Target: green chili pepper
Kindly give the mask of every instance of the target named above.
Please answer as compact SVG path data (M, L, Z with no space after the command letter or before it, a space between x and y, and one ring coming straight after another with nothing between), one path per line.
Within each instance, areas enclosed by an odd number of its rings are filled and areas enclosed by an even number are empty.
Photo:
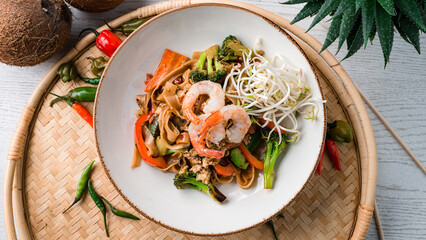
M106 234L107 237L109 237L109 234L107 226L106 217L106 207L99 195L96 192L93 188L90 178L87 184L90 195L93 200L98 208L99 208L103 215L104 223Z
M148 124L148 129L154 138L156 138L159 134L159 118L157 115L149 125Z
M56 72L60 78L63 82L68 82L72 80L77 80L75 79L79 78L83 81L90 84L97 85L99 84L100 78L84 78L81 76L79 74L76 67L72 61L69 62L65 63L64 63L59 66Z
M272 231L275 238L275 240L279 240L278 239L275 228L274 223L273 224L272 220L269 220L267 223L270 227Z
M95 161L93 160L86 166L81 175L80 180L78 184L76 192L76 196L73 203L64 211L62 212L64 213L69 209L76 203L81 199L86 189L88 182L91 169Z
M246 146L247 149L251 152L253 152L257 147L260 143L262 139L262 135L261 131L256 131L251 137L250 141Z
M149 18L137 19L133 19L123 23L119 28L112 28L111 25L110 27L106 21L105 20L106 25L113 31L118 31L122 32L125 36L128 36L135 30L140 26L151 18L152 17L147 17Z
M239 148L235 148L230 151L230 157L232 162L238 167L242 169L247 169L247 168L249 164L246 160L244 156Z
M96 87L78 87L68 92L67 95L55 98L50 102L50 106L53 106L53 104L60 100L64 99L70 99L75 101L92 102L94 101L97 89Z
M328 129L327 134L336 142L351 142L353 139L353 135L352 130L348 123L347 122L341 120L337 120L332 123L326 124L328 125Z
M108 63L108 59L107 61L104 57L99 57L95 58L91 57L88 57L88 59L92 60L91 71L95 76L100 77L101 77L104 70Z
M140 220L139 218L127 212L120 210L119 210L115 208L103 197L101 197L107 204L108 205L110 209L113 214L120 217L127 218L135 220Z
M67 82L71 81L69 80L74 80L77 78L78 74L77 69L74 64L70 61L71 62L64 63L59 66L56 72L64 83Z

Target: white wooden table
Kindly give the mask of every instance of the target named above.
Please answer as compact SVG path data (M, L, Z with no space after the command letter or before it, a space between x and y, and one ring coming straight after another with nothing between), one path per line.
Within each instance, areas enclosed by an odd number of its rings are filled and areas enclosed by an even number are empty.
M403 41L400 36L396 33L389 65L384 70L384 62L378 38L365 50L361 50L351 58L341 63L354 81L390 123L419 159L426 165L426 35L421 35L421 49L424 55L418 55L412 46ZM370 116L376 137L378 153L378 180L376 197L386 239L424 239L426 235L426 177L414 163L371 111ZM159 2L159 0L140 1L136 0L127 0L117 8L107 12L96 14L85 13L73 8L73 23L71 35L67 45L63 50L47 61L36 66L23 68L10 66L0 63L0 159L6 160L7 153L11 138L24 106L38 82L55 62L76 43L78 34L82 28L104 25L102 19L112 20L137 8ZM292 20L303 5L292 6L280 5L277 0L243 0L246 2L266 9ZM323 21L309 32L323 43L330 23ZM0 239L6 239L3 212L0 217ZM367 239L378 239L374 221L370 227ZM2 190L5 166L5 160L0 166L0 185ZM306 30L310 24L311 20L305 20L297 24ZM338 59L342 59L346 52L344 48L338 55ZM331 52L336 52L336 44L330 47ZM0 207L3 211L3 203Z

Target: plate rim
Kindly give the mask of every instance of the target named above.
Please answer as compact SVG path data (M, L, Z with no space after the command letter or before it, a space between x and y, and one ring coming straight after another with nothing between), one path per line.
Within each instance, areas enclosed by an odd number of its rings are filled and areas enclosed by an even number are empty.
M190 235L211 237L216 236L224 236L239 233L261 225L275 217L291 204L305 188L307 184L314 174L316 168L317 168L321 155L324 150L326 131L327 114L325 101L322 104L324 110L323 133L321 144L321 147L316 159L315 166L309 175L306 181L300 190L293 196L291 200L275 213L259 222L244 228L221 233L200 233L179 229L166 224L150 216L140 209L131 201L127 197L116 184L110 174L109 170L105 164L99 147L97 123L97 114L98 98L105 74L108 70L110 64L122 47L139 31L159 18L163 17L171 13L182 10L187 9L201 7L223 7L232 8L247 12L261 18L276 29L288 39L299 51L307 61L314 75L320 91L321 99L325 100L323 92L318 76L317 72L312 62L300 46L293 37L277 24L271 20L251 10L238 6L221 3L197 3L175 8L156 15L148 20L129 35L116 50L109 60L107 65L104 70L99 83L95 98L93 114L94 125L93 129L95 137L95 143L98 155L103 169L107 176L107 177L122 198L135 210L146 218L164 227L177 232Z

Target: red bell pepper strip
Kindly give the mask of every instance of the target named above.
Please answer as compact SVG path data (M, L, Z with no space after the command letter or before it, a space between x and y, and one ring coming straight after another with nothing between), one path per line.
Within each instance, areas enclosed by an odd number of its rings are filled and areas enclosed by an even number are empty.
M327 150L332 160L334 165L339 171L341 170L341 166L339 156L337 147L335 141L331 139L327 139L326 142L326 144Z
M267 125L267 127L271 128L269 129L274 129L275 132L279 133L278 129L276 128L275 127L274 123L270 121L269 121ZM265 124L267 121L265 119L261 118L259 118L259 122L263 124ZM280 130L281 134L285 134L287 132L281 129Z
M232 176L235 172L234 168L229 163L227 166L223 166L219 164L215 164L214 166L213 164L214 170L215 168L216 173L222 176Z
M142 128L145 123L150 119L152 114L144 114L139 118L135 124L135 139L138 150L140 155L142 159L150 165L152 166L164 168L168 166L168 165L165 160L162 156L156 157L149 156L148 154L146 145L145 145L142 133Z
M325 149L323 147L322 150L319 162L317 168L318 175L322 174L321 173L322 164L323 160L323 157Z
M189 58L178 53L172 51L168 49L165 49L161 60L159 65L158 66L154 75L145 86L145 92L148 92L155 88L163 77L174 70L179 67L184 63L189 60Z
M93 118L89 111L81 105L78 103L68 98L54 94L55 93L49 93L63 100L77 112L85 121L89 123L92 128L93 128Z
M91 28L86 28L81 31L79 37L80 37L82 33L88 30L93 32L96 36L96 45L98 49L105 53L107 56L111 57L118 47L121 45L122 41L119 37L109 30L104 30L100 33L95 30L97 29Z
M240 144L238 147L243 155L244 155L245 159L252 165L256 168L262 170L263 170L264 166L263 162L259 160L251 154L249 150L248 150L244 144Z

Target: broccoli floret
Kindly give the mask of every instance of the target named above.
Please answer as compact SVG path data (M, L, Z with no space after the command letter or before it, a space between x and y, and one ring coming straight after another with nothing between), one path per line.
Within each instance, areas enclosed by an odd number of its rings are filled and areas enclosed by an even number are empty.
M198 60L196 69L190 72L189 77L193 82L197 82L201 81L208 80L208 77L206 69L205 71L206 54L204 51L200 56Z
M199 59L197 65L196 69L192 70L189 76L192 81L197 82L205 80L209 80L215 82L220 82L227 76L227 72L222 64L219 60L218 55L218 46L214 45L201 54Z
M282 135L282 142L279 141L279 136L277 132L272 132L268 139L268 137L270 130L269 128L263 128L262 131L263 138L265 139L266 145L266 151L264 154L264 168L263 172L264 178L264 188L268 189L272 188L273 183L273 179L275 171L274 172L274 167L276 160L279 155L287 146L287 135L285 134Z
M188 188L198 190L207 194L211 197L216 201L221 204L227 198L211 183L207 184L207 185L201 182L196 180L196 175L194 174L190 174L186 172L182 174L176 174L175 178L174 179L174 185L175 185L177 189L183 189Z
M222 43L222 46L219 55L220 60L227 62L237 61L242 55L243 50L248 52L249 50L248 48L242 45L242 44L235 36L229 35L230 36L226 37Z

